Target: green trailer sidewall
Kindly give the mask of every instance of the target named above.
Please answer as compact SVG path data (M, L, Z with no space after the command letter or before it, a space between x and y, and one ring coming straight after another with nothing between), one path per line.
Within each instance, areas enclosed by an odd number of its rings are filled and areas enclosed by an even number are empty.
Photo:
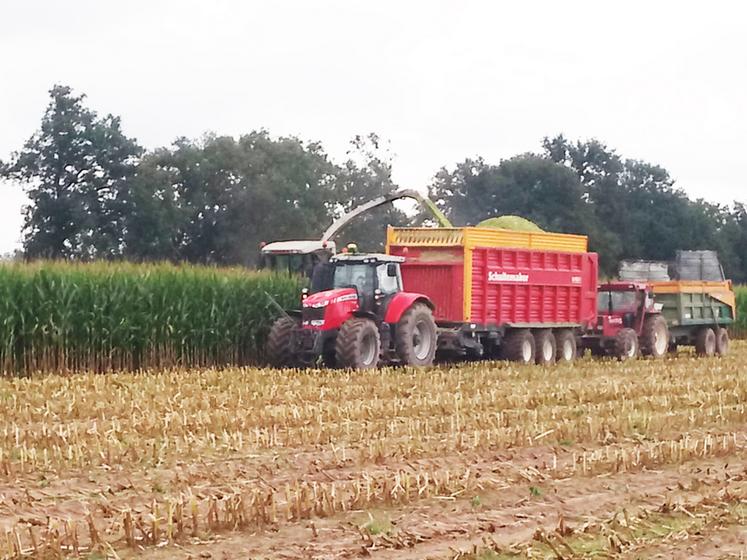
M707 293L678 292L680 293L655 293L655 302L662 305L662 315L666 319L670 333L673 338L687 337L692 341L697 331L703 327L713 327L720 326L727 327L734 323L734 308L718 300Z

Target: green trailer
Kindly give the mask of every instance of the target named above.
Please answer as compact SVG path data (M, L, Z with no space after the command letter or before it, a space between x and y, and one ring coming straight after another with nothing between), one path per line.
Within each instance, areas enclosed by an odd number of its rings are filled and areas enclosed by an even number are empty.
M730 281L666 281L650 283L656 305L661 307L661 313L668 325L670 344L674 348L682 345L695 346L698 354L707 355L724 352L728 347L728 335L726 328L734 323L736 316L736 304L735 295Z

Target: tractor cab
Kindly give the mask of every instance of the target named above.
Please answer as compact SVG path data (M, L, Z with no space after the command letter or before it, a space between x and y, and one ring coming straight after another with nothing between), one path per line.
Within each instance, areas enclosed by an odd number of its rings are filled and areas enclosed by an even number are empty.
M281 241L260 245L259 268L282 274L295 274L310 277L318 265L328 262L335 253L336 247L333 241L324 242L311 240L299 240L295 241Z
M324 298L328 292L343 292L356 295L359 310L374 313L380 310L385 301L402 290L402 281L400 264L405 258L381 254L368 254L344 253L336 256L326 263L321 263L316 267L312 276L311 288L304 300L304 307Z
M381 363L397 363L421 366L433 363L437 342L437 329L432 315L433 304L424 294L404 292L400 267L404 257L381 254L363 254L352 252L335 255L327 263L318 263L312 276L311 288L303 290L301 296L301 310L289 312L274 323L268 338L267 354L272 364L279 366L314 364L319 357L329 367L347 367L359 369L374 367Z
M597 307L598 318L596 331L586 337L593 353L614 355L621 359L633 358L639 351L646 355L661 357L666 353L669 341L667 325L661 314L662 305L655 303L650 285L644 282L618 281L599 285Z
M624 328L631 328L637 330L643 320L646 308L653 308L653 300L647 284L636 282L611 282L600 285L597 297L598 325L606 336L613 336L620 330Z

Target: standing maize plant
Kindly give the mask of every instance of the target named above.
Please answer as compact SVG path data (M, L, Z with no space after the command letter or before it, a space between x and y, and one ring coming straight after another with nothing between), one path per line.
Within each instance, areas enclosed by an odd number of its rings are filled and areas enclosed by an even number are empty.
M28 264L9 264L0 266L0 366L5 373L83 370L102 371L172 366L195 366L250 363L258 360L264 334L274 315L267 293L271 295L282 305L291 305L298 292L298 279L253 272L237 268L223 269L197 266L147 265L99 263L85 264L39 262Z
M743 338L747 335L747 285L743 285L735 287L735 291L737 303L737 315L734 327L736 337Z

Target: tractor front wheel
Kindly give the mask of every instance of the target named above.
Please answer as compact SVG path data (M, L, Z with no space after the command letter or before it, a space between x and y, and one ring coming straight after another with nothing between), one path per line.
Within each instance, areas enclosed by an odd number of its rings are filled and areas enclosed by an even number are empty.
M437 328L431 310L426 304L416 303L403 314L396 326L395 335L395 347L398 358L406 365L423 367L432 365L434 360L437 346Z
M374 321L364 318L354 317L344 323L336 337L335 349L336 365L343 368L358 369L371 369L377 367L380 359L380 350L381 346L379 329Z
M636 358L639 352L639 340L635 330L628 328L624 328L617 333L614 340L614 355L621 361L625 361Z
M275 367L293 367L297 362L292 354L291 340L293 330L297 329L300 325L300 321L288 316L282 316L274 322L269 333L266 346L266 354L268 362Z
M665 356L667 352L669 344L669 336L668 327L665 319L660 315L649 315L644 322L640 341L641 353L645 356L650 356L654 358L661 358Z

